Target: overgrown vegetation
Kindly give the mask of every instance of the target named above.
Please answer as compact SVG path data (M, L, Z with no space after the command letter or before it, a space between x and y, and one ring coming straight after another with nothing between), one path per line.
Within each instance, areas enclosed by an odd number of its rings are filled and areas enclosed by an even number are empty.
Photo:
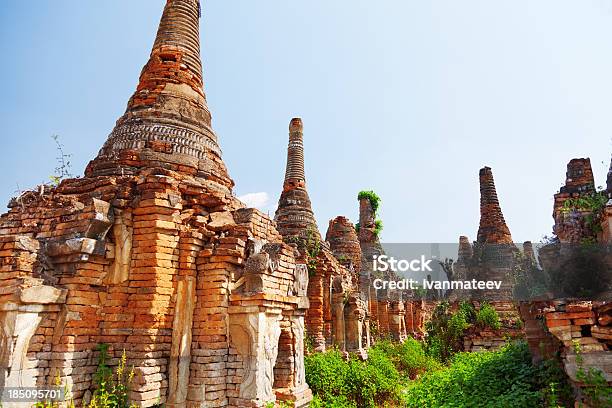
M306 231L304 237L290 237L287 242L297 244L300 251L304 251L306 258L306 263L309 274L311 277L315 274L318 264L318 257L321 251L321 243L315 227L310 226Z
M399 372L410 379L414 379L425 372L435 370L443 366L439 361L425 353L422 343L411 337L410 337L402 343L398 343L387 340L377 343L375 348L384 352L391 360Z
M464 332L469 326L467 313L461 307L457 312L452 312L448 302L442 302L434 310L431 320L427 322L425 327L427 334L425 343L425 347L428 354L433 356L442 362L447 362L450 357L456 352L461 350L461 338Z
M137 406L129 401L128 394L134 375L134 368L128 369L126 363L127 358L124 350L115 372L107 365L109 357L108 354L108 345L104 344L100 344L97 348L99 352L98 367L94 377L94 384L96 388L89 403L89 408L133 408Z
M358 200L367 199L369 200L371 206L374 213L375 214L376 214L378 209L381 202L381 198L373 191L371 190L367 191L363 190L365 191L360 191L358 194Z
M457 311L452 311L449 302L442 302L434 310L431 320L425 326L427 334L425 341L426 350L428 354L435 357L442 362L447 362L453 354L462 349L461 339L467 329L473 325L477 325L483 329L488 327L497 330L502 326L497 312L492 306L487 303L482 303L479 310L477 312L470 302L462 302Z
M570 390L564 379L564 373L558 365L549 362L536 366L531 363L531 356L525 342L509 343L499 351L460 353L454 356L450 364L442 369L429 372L420 379L410 384L403 396L404 407L495 407L503 408L512 407L548 407L569 406Z
M610 388L602 371L598 369L591 367L586 371L584 367L584 358L582 355L582 350L579 342L574 339L573 344L574 351L576 355L576 362L577 368L576 376L577 380L584 384L583 394L589 407L597 408L612 407L612 388Z
M354 358L347 361L340 352L334 350L306 357L306 378L316 397L310 407L423 407L551 407L570 406L571 390L567 384L565 374L557 362L548 361L536 366L532 364L528 348L525 342L512 343L497 351L458 353L450 360L448 365L444 365L426 353L421 343L412 338L401 344L385 341L378 342L368 353L370 357L365 362Z
M65 384L63 385L59 371L57 370L54 383L55 387L59 389L63 388L63 401L57 400L53 400L39 401L32 406L35 408L75 408L74 400L73 399L69 387ZM0 408L2 408L1 403Z
M383 224L381 219L377 219L377 213L381 202L381 198L373 191L369 190L367 191L366 190L358 192L358 200L367 199L371 206L375 220L374 228L373 232L378 238L383 229ZM355 223L355 229L358 234L361 228L360 223Z
M306 232L306 236L304 246L307 256L307 266L310 276L313 276L315 274L318 264L318 257L321 251L321 243L316 232L313 228L309 228Z
M317 353L306 357L305 361L307 381L316 396L311 407L379 407L381 402L398 403L401 399L402 384L404 379L415 378L422 372L439 368L439 363L426 355L420 343L411 338L402 344L393 343L389 341L382 341L368 351L368 358L365 362L355 357L346 361L338 350L333 350L323 353Z
M491 305L487 303L483 303L480 308L476 314L476 322L481 328L489 327L495 330L499 330L501 327L501 323L497 312Z
M607 193L604 191L596 191L589 195L567 199L563 204L562 210L568 213L572 213L577 215L581 215L584 219L584 224L590 234L582 239L584 243L595 243L597 236L602 230L602 220L605 207L608 200Z

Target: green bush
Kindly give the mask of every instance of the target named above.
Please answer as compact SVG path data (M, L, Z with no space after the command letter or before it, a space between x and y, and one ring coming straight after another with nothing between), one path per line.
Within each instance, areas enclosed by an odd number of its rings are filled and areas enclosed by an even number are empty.
M531 364L531 356L525 342L510 343L498 351L463 353L456 354L448 367L425 374L422 378L410 384L403 396L405 407L497 407L501 408L512 407L541 407L552 401L558 402L558 395L551 395L550 388L556 382L550 382L550 367L537 367Z
M392 361L382 349L373 348L368 351L368 358L365 362L355 358L345 361L340 352L334 350L323 353L318 353L305 357L306 379L316 397L311 407L376 407L378 402L398 400L401 378Z
M422 343L412 338L408 338L402 343L397 343L386 340L376 344L373 348L383 352L389 357L402 376L413 379L423 372L429 371L437 369L441 366L437 360L425 353Z
M379 196L373 191L367 191L363 190L365 191L360 191L358 194L358 200L364 199L368 199L371 205L374 214L376 214L380 204L381 200Z
M391 361L382 350L372 349L368 351L368 357L367 361L363 361L356 359L351 359L349 363L350 371L349 382L350 395L349 393L348 398L356 403L358 407L376 407L376 402L387 401L395 399L398 394L400 375Z
M427 354L436 358L443 363L447 362L452 355L462 349L461 338L466 330L470 325L466 316L467 311L461 307L457 312L453 313L448 302L443 302L435 307L430 321L426 323L426 327L427 335L425 345Z
M378 219L375 222L374 234L378 237L379 237L384 227L383 224L382 220Z
M128 395L134 375L134 368L128 369L126 362L127 358L124 350L114 374L111 368L107 365L108 355L108 345L104 344L98 344L99 356L98 367L94 377L94 381L96 388L89 404L89 408L136 408L135 404L129 401Z
M315 353L305 357L305 362L306 380L314 394L323 400L328 401L339 395L347 395L347 378L349 374L349 367L346 361L344 361L341 354L335 350L322 353Z
M489 327L495 330L499 330L501 327L499 316L496 310L491 305L487 303L483 303L480 308L476 314L476 323L482 327Z
M314 395L313 399L308 407L313 408L357 408L354 402L350 401L344 396L332 397L326 400L321 399L318 395Z

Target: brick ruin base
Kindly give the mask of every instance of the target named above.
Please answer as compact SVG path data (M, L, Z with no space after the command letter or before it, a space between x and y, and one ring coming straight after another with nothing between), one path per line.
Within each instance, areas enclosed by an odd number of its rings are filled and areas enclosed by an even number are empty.
M166 170L147 169L136 176L91 178L65 181L56 189L29 193L14 201L10 212L0 218L0 324L0 344L4 354L0 362L2 387L53 385L57 375L70 388L76 404L88 399L97 362L96 346L102 342L110 345L111 366L117 363L123 351L135 369L135 385L130 397L141 406L157 405L261 406L277 397L293 400L304 406L311 397L304 378L303 355L303 332L308 280L305 264L296 265L294 249L283 243L271 220L256 210L248 209L229 195L212 191L196 179Z

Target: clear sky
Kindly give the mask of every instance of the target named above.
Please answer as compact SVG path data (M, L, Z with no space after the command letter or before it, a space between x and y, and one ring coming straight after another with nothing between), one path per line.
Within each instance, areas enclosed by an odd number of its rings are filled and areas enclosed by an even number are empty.
M282 185L290 117L300 116L304 119L307 183L321 231L326 232L328 220L339 214L357 219L357 191L372 188L382 197L383 240L387 242L455 242L460 234L475 239L479 215L478 169L485 165L492 167L503 212L515 241L536 240L551 232L553 195L564 182L566 162L575 157L591 157L597 185L605 185L612 144L612 0L441 0L431 1L409 0L203 0L202 36L205 84L213 121L237 194L266 193L270 201L260 205L273 216ZM0 163L0 200L5 204L17 189L31 188L52 175L56 159L51 135L58 134L73 158L73 172L81 175L87 162L94 157L124 110L152 44L165 0L3 0L0 17L0 36L2 92L0 107L2 159Z

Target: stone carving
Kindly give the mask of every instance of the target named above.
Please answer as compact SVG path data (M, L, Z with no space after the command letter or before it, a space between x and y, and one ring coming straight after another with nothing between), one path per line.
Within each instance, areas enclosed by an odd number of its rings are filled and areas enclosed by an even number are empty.
M274 382L274 368L278 354L278 343L281 332L280 323L281 315L270 315L263 312L232 315L230 327L231 342L242 358L244 375L240 387L240 398L247 400L270 401L274 400L273 386Z
M302 264L297 264L294 271L294 279L295 279L294 283L293 292L295 296L303 297L307 296L307 292L309 280L308 271L306 265Z
M191 348L193 316L195 305L195 279L192 277L188 277L178 281L176 307L174 318L172 337L172 345L169 364L169 391L168 404L184 405L187 399L187 394L190 376L189 372L191 360Z
M124 282L129 279L129 271L131 262L132 250L133 228L131 221L131 214L122 211L117 209L115 212L115 221L112 230L114 242L113 262L111 266L111 270L107 278L108 283L116 284Z
M274 368L278 355L278 342L281 334L280 321L280 316L274 316L272 317L267 317L268 324L264 340L264 358L263 360L265 380L263 384L263 400L273 400L274 398L273 388L274 380Z
M292 329L294 336L295 351L294 355L295 367L295 388L303 388L306 384L304 360L304 332L305 334L304 320L303 316L298 316L292 319Z
M257 360L256 349L257 345L256 340L257 322L258 316L254 315L250 316L241 316L240 323L236 317L232 317L233 322L230 325L230 337L232 345L242 357L243 367L244 373L240 387L240 394L241 398L250 399L257 398L258 394L256 380L257 374Z
M263 275L274 270L271 260L270 255L265 252L261 252L250 256L246 262L243 276L245 280L244 291L248 293L253 293L262 292L264 288L264 284Z

